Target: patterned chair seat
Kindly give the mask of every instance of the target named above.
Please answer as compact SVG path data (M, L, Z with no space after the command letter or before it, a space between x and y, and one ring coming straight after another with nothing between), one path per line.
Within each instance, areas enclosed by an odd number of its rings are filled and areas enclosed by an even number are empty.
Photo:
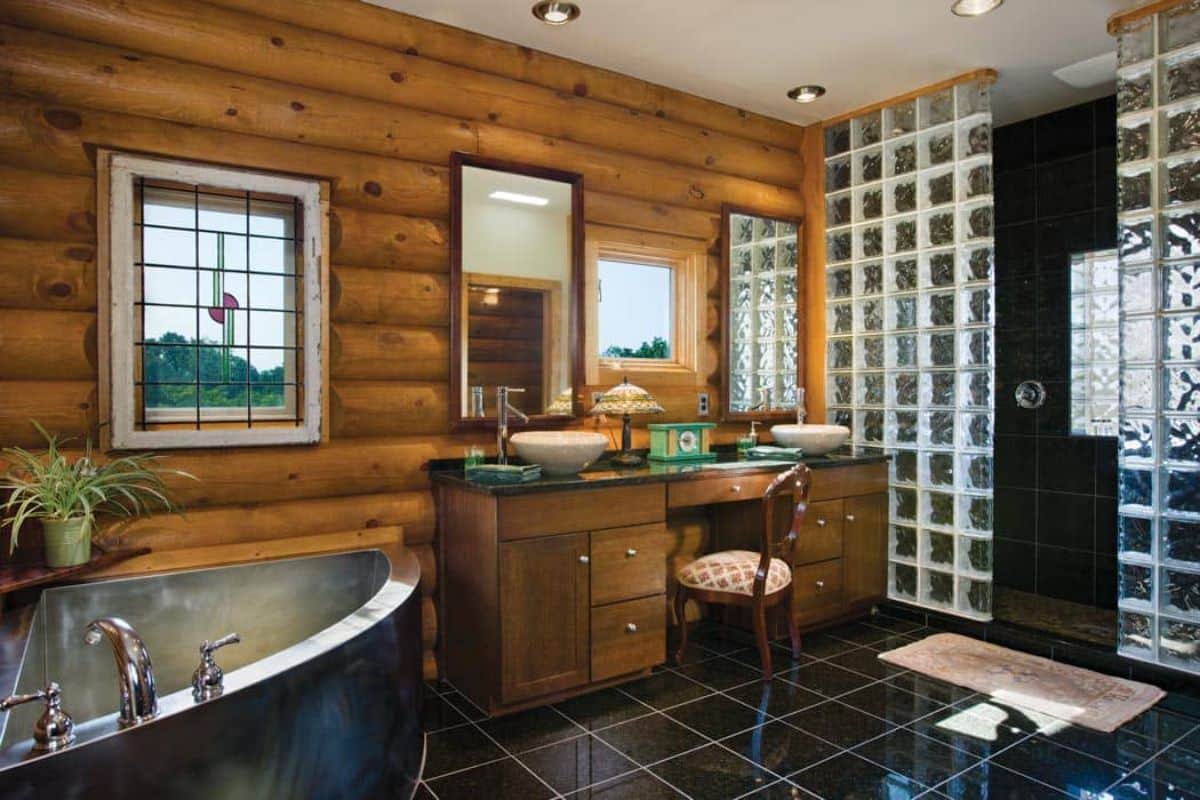
M680 583L688 588L752 596L755 575L760 559L760 553L744 550L720 551L706 555L688 564L679 571L677 576ZM786 562L778 558L772 558L765 586L765 593L769 595L786 587L792 580L791 571Z

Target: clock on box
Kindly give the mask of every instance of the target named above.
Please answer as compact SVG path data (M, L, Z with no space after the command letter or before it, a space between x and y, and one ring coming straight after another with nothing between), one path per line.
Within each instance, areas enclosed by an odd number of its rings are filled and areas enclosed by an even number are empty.
M716 427L715 423L690 422L686 423L648 424L651 443L649 459L661 462L691 462L716 461L717 454L710 452L711 442L711 431Z

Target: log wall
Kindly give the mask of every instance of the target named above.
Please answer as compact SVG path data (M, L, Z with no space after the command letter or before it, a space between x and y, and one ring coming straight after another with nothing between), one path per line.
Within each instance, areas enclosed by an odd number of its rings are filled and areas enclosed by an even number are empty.
M191 513L138 520L109 532L114 546L151 546L155 554L120 565L118 573L146 571L235 548L238 553L267 554L276 540L350 532L400 528L425 568L427 670L435 673L435 510L424 465L432 457L458 457L468 443L490 444L486 435L451 435L448 424L448 158L459 150L584 173L586 222L702 240L711 252L705 370L715 415L719 415L719 296L716 281L719 209L726 201L786 215L804 213L803 176L820 181L820 164L806 170L801 128L592 67L351 0L6 0L0 4L0 445L38 446L30 417L63 434L82 435L96 425L97 333L95 148L103 147L328 178L332 183L331 242L330 442L318 446L172 453L170 465L195 473L199 482L171 481ZM674 420L694 419L698 389L650 385ZM677 524L682 552L694 550L705 535L702 518ZM729 441L735 429L721 429L717 439Z

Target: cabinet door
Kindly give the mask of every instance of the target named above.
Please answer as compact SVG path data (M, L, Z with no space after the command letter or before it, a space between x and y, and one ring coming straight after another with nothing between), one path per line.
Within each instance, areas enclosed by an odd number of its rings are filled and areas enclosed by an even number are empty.
M502 702L508 704L575 687L588 682L590 651L589 622L590 600L590 575L587 534L570 534L502 543L500 547L500 637L502 642L501 687Z
M885 597L887 589L887 541L888 503L886 493L846 498L844 502L843 533L843 547L845 571L844 582L845 599L849 603Z

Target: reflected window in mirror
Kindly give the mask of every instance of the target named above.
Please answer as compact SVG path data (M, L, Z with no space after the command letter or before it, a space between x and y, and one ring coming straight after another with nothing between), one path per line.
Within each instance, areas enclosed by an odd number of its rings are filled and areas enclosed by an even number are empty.
M580 359L572 347L581 318L577 296L582 274L582 179L576 175L455 153L452 163L453 212L451 281L455 307L452 356L452 390L458 406L451 418L460 427L483 424L496 418L498 387L507 386L521 391L510 394L510 404L524 414L549 422L576 414L573 388L582 379Z
M1071 434L1076 435L1099 436L1116 436L1119 390L1119 275L1117 253L1114 249L1074 254L1071 259L1070 281L1071 303Z
M803 384L803 352L800 337L804 293L799 271L799 220L774 218L727 206L723 211L722 291L724 312L725 366L725 419L793 416L796 410L799 389Z

